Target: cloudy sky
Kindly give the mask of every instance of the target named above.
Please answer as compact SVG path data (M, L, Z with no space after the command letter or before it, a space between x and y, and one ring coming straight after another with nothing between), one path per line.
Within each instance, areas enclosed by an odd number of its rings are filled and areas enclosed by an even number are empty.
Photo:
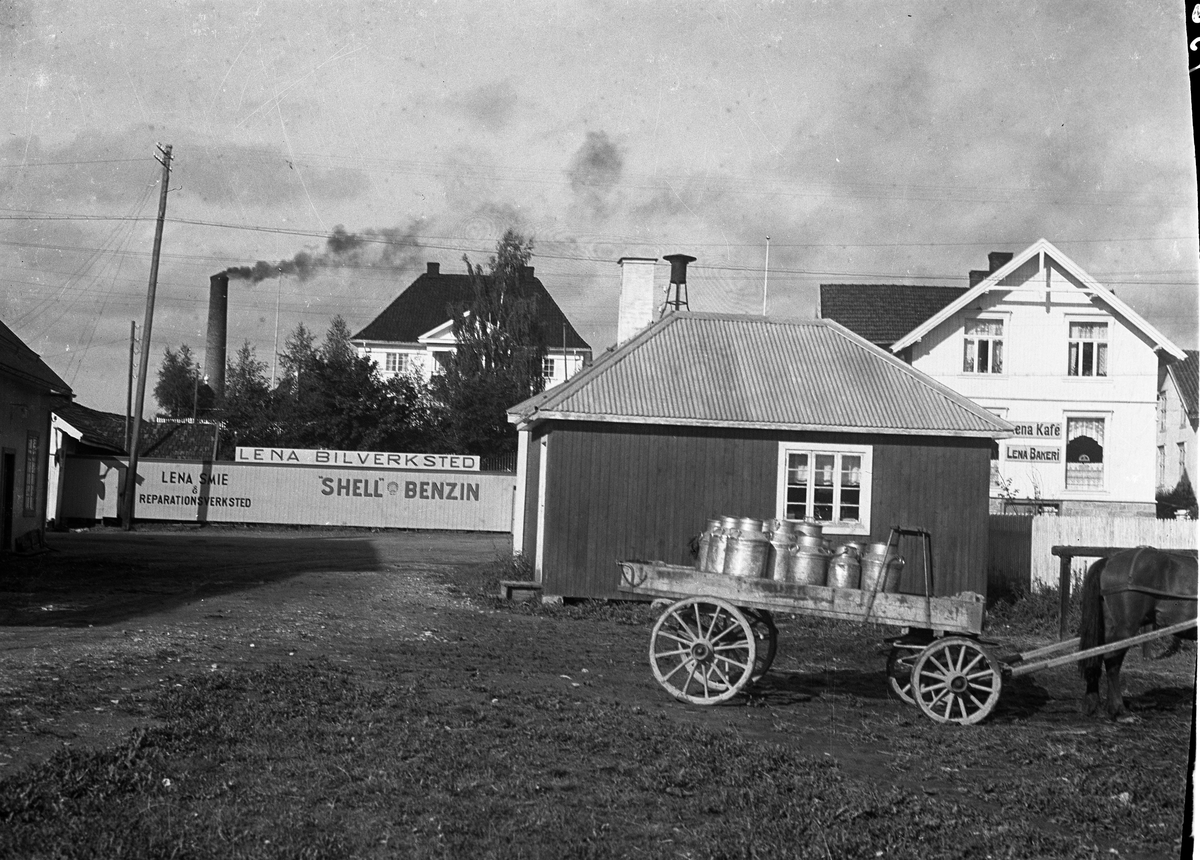
M962 283L991 250L1018 251L1044 236L1183 347L1197 347L1197 202L1182 5L1175 0L1115 0L1099 10L1091 2L531 2L415 2L356 0L143 3L130 0L0 0L0 317L72 385L84 405L123 412L130 322L143 318L160 178L155 145L171 144L174 152L153 331L151 383L165 347L189 343L202 359L209 276L226 268L308 260L316 265L293 274L230 282L230 349L248 340L270 361L279 309L280 342L299 321L322 334L338 313L357 331L433 261L460 272L464 254L482 263L507 226L534 236L536 273L598 353L615 339L618 258L685 252L699 258L689 271L691 309L759 313L768 235L770 313L812 317L820 282Z

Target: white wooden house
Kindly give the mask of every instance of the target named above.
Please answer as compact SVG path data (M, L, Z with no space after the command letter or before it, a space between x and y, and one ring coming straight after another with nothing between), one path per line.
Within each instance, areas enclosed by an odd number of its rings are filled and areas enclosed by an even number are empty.
M1185 352L1049 242L1043 238L1018 253L995 252L989 255L989 270L972 272L970 288L939 292L940 308L931 313L924 306L921 320L887 344L891 351L929 375L1014 425L1018 436L998 443L993 453L992 508L996 512L1022 508L1066 514L1154 515L1156 485L1156 409L1160 368L1185 359ZM839 285L822 285L821 313L859 330L839 312L848 295L839 295ZM877 306L872 315L904 319L888 296L906 289L871 284ZM862 302L864 285L846 285L846 291Z
M1198 392L1200 385L1200 364L1197 350L1186 350L1186 360L1164 366L1160 372L1158 407L1156 484L1159 489L1169 491L1174 488L1186 472L1195 490L1197 456Z
M427 381L439 372L456 348L452 322L453 306L468 303L472 297L471 281L467 274L442 274L438 263L429 262L426 270L370 323L350 339L359 355L371 358L385 378L410 372ZM562 383L591 360L591 347L583 340L530 267L525 267L522 275L526 286L537 299L538 314L547 342L547 354L543 363L543 375L546 389Z

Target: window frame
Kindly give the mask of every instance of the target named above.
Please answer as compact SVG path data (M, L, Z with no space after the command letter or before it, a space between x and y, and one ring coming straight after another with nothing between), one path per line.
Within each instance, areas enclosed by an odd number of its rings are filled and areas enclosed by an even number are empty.
M1006 314L985 313L979 316L966 318L963 322L963 347L960 374L970 377L993 377L1006 375L1006 354L1005 344L1007 340L1010 320ZM989 366L994 367L996 363L996 352L994 344L999 343L1001 348L1000 370L982 370L976 369L968 370L966 366L968 343L975 343L975 360L978 364L978 343L982 339L993 345L989 348ZM998 323L1000 327L1000 335L975 335L967 333L967 326L971 323Z
M24 517L37 517L39 504L38 482L40 475L41 447L40 432L33 430L27 430L25 458L24 480L22 490L22 505Z
M1090 317L1067 317L1065 321L1067 328L1067 362L1066 377L1075 380L1111 380L1112 355L1110 334L1113 330L1109 318ZM1102 339L1078 337L1072 337L1070 328L1075 325L1103 326L1106 336ZM1083 346L1087 344L1092 344L1092 372L1087 374L1083 373ZM1072 373L1072 346L1075 342L1081 346L1076 354L1080 372ZM1099 361L1099 344L1103 344L1105 357L1104 363L1105 367L1103 375L1096 372Z
M1098 420L1103 422L1103 430L1104 440L1101 444L1101 450L1107 454L1110 443L1108 438L1112 429L1112 413L1081 412L1063 414L1063 482L1064 492L1091 494L1104 493L1108 491L1107 482L1110 470L1106 467L1100 470L1100 486L1076 487L1070 485L1071 464L1067 451L1071 441L1069 422L1076 421ZM1107 466L1107 456L1101 460L1101 466Z
M810 457L833 454L834 494L832 503L835 509L841 508L842 476L842 455L860 457L859 474L859 521L822 522L824 532L828 534L845 535L870 535L873 471L873 445L806 442L779 442L777 465L776 517L782 519L787 518L788 500L788 454L808 453ZM806 514L815 506L813 477L816 471L810 459L808 487L810 496L806 503Z

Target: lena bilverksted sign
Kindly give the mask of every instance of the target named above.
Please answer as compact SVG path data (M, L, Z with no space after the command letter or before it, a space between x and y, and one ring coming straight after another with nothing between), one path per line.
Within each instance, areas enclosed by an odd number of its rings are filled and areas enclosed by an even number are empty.
M480 471L479 457L471 455L417 454L386 452L346 451L318 449L236 447L236 462L263 465L313 465L405 470Z

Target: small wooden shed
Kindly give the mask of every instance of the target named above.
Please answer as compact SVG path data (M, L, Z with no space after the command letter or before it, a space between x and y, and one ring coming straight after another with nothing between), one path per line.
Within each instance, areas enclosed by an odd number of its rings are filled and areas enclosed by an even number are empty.
M720 515L821 520L828 535L883 542L894 524L932 532L935 594L986 593L990 460L993 441L1012 434L1009 424L835 322L676 312L647 327L564 384L513 407L508 415L519 431L517 499L514 512L514 551L530 557L545 596L619 598L617 559L657 559L676 564L693 564L692 545L709 518ZM907 538L900 551L910 559L900 590L923 592L918 543Z

